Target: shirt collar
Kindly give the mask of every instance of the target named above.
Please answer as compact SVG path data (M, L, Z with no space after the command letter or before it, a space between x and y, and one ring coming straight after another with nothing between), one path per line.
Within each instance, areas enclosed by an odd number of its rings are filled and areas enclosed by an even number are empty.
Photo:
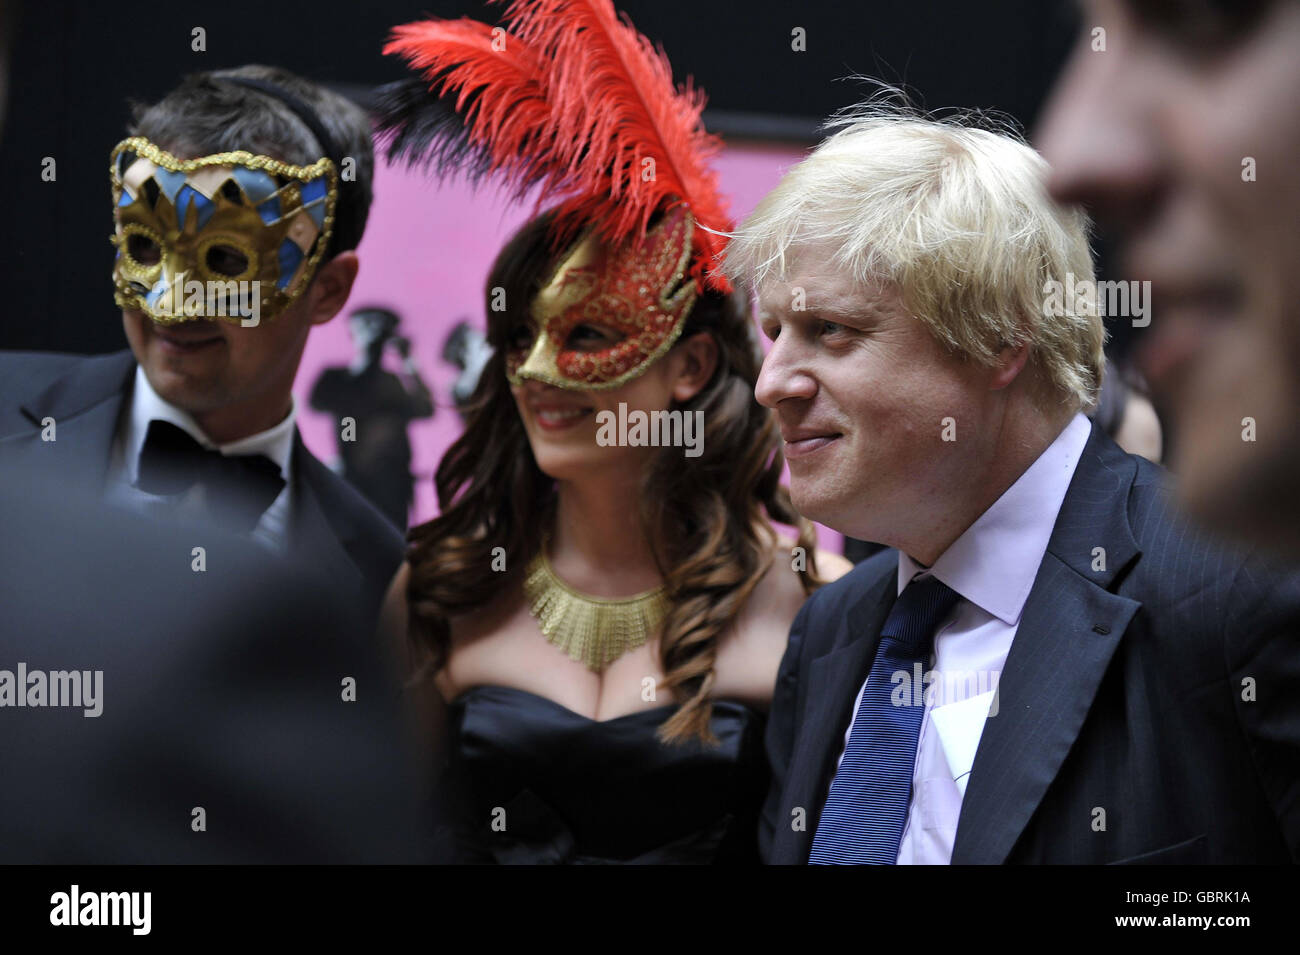
M262 454L279 466L282 479L290 481L292 453L296 422L296 402L291 395L290 410L284 419L272 428L251 436L224 444L217 444L209 439L192 416L162 399L151 386L142 368L137 364L128 429L125 460L129 473L130 483L134 484L138 476L138 463L150 422L154 420L166 421L182 429L205 448L218 450L224 455L241 455Z
M1067 491L1091 431L1091 423L1083 414L1078 413L1041 455L978 519L942 553L930 568L923 567L905 553L899 552L898 585L899 594L913 577L928 571L963 597L1009 625L1017 624L1037 574Z

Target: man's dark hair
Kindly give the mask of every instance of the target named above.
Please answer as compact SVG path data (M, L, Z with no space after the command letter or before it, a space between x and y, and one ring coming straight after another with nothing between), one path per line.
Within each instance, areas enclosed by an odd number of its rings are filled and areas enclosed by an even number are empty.
M267 155L295 165L308 165L320 159L328 148L284 101L265 92L221 80L236 77L260 80L280 88L313 109L341 156L355 160L355 179L340 182L330 255L356 248L361 239L372 199L373 152L369 117L361 107L346 98L281 68L248 64L239 68L191 74L156 104L134 104L130 134L142 136L182 158L238 150Z

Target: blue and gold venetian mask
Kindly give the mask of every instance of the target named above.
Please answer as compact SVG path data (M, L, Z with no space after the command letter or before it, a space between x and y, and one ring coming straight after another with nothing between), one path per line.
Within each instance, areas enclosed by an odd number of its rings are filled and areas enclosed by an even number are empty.
M239 323L248 310L232 307L231 296L257 295L260 318L273 318L292 303L308 285L330 241L338 192L338 173L331 159L323 158L309 166L295 166L264 156L236 150L182 161L142 137L132 137L115 146L110 160L116 231L111 240L117 249L114 270L115 299L120 307L137 309L163 324L210 318Z

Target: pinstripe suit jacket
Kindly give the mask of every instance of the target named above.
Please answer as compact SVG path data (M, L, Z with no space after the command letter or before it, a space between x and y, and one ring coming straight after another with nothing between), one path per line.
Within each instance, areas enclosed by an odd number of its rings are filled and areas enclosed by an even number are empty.
M1300 859L1300 578L1207 539L1184 523L1172 507L1163 469L1122 450L1095 425L1061 509L999 682L999 711L985 723L960 814L953 863L1278 863ZM780 671L765 738L774 776L760 824L760 846L765 862L805 864L859 688L868 671L896 590L896 552L885 551L816 593L797 614Z

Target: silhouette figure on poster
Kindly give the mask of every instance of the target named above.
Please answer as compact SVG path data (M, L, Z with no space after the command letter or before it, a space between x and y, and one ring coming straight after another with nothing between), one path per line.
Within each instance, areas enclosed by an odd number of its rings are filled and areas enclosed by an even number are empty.
M349 365L324 368L309 396L312 408L334 415L342 476L365 495L395 525L405 530L412 497L411 448L406 428L412 420L430 418L435 410L432 396L411 353L409 340L396 333L401 320L394 312L381 308L364 308L353 313L348 322L357 354ZM395 374L381 367L385 351L391 347L402 360L402 375Z
M463 418L483 370L492 354L492 349L483 332L469 323L467 319L462 318L456 324L444 344L443 359L458 369L458 374L453 384L452 393L453 404Z

